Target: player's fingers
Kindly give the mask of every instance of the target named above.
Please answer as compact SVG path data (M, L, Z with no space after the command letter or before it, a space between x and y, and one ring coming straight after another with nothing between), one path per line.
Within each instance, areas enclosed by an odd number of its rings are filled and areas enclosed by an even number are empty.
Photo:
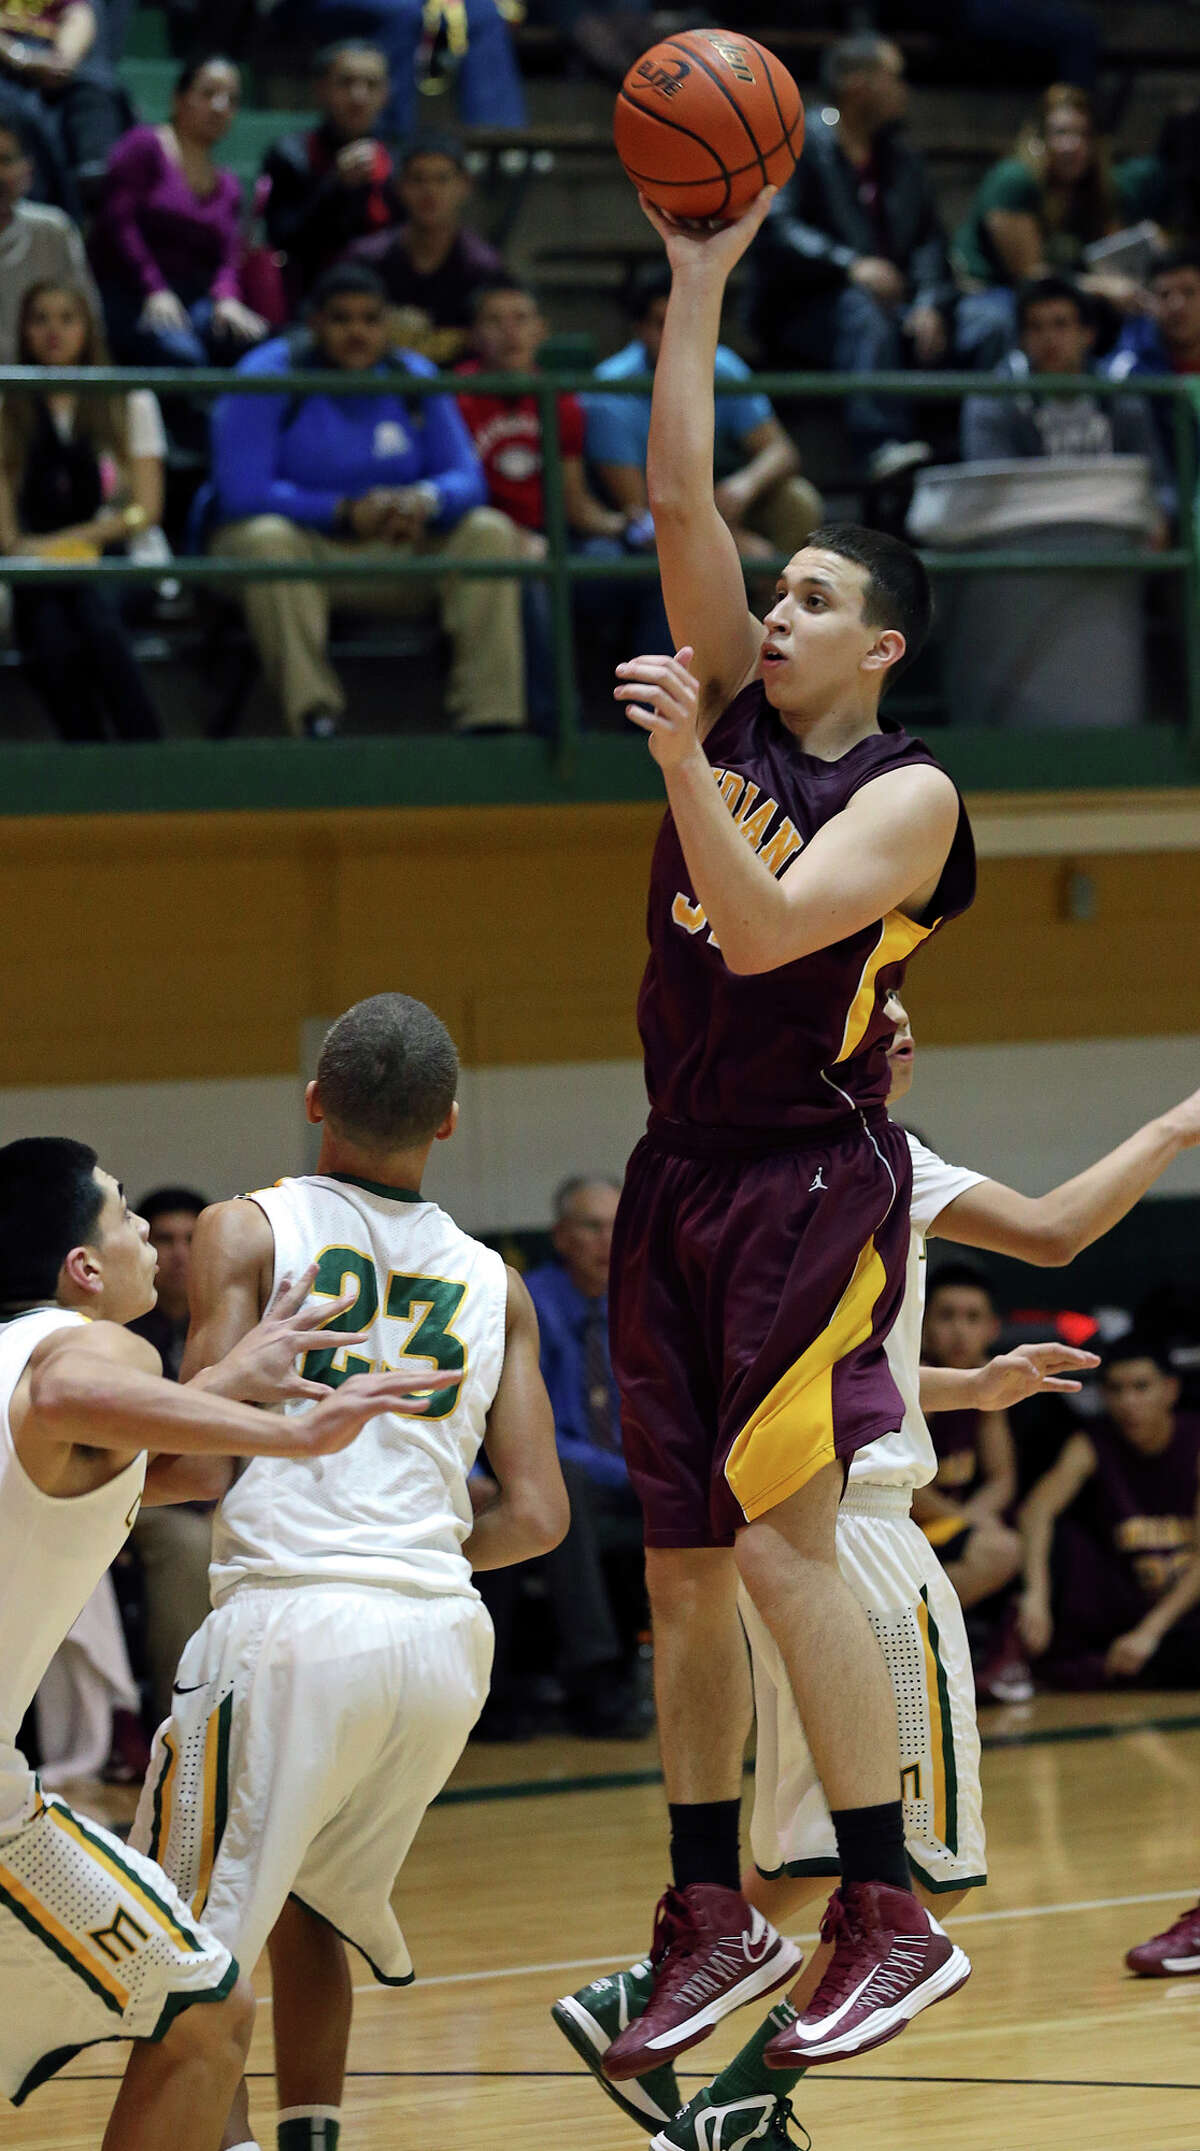
M317 1272L317 1265L314 1261L295 1282L289 1278L282 1279L271 1298L265 1311L267 1316L278 1319L285 1319L297 1311L307 1298Z
M649 732L664 728L664 721L654 712L635 705L626 708L625 715L636 725Z
M1042 1392L1065 1393L1078 1393L1082 1386L1079 1381L1045 1375L1040 1379L1039 1388Z
M298 1331L309 1332L323 1328L353 1307L358 1297L357 1287L342 1295L336 1300L321 1300L297 1313L292 1319L291 1326Z

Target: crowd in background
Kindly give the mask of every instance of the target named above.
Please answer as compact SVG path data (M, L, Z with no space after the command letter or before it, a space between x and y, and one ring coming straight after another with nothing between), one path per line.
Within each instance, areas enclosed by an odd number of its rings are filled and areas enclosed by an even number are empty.
M445 66L466 123L520 127L526 113L504 5L488 0L434 18L403 0L278 0L270 32L323 40L312 80L319 125L276 140L247 189L221 156L245 87L239 60L211 50L181 66L166 123L139 123L111 62L124 10L93 0L0 0L0 361L47 369L45 393L9 395L0 411L0 546L8 556L82 561L120 553L162 565L169 606L171 548L320 563L450 554L496 564L545 556L547 531L537 399L472 392L471 370L533 372L548 331L538 298L473 227L469 161L459 139L414 126L421 68ZM1039 94L1012 153L988 170L958 231L948 231L928 165L906 135L906 63L890 29L938 28L939 9L925 0L828 46L802 157L756 244L717 368L717 497L757 594L755 563L798 548L823 511L790 420L747 382L748 365L842 371L971 368L1029 382L1027 396L966 398L959 442L930 441L924 404L863 391L845 403L847 470L860 516L885 520L934 453L974 461L1129 456L1145 459L1151 492L1144 542L1166 546L1180 519L1168 412L1137 392L1143 378L1200 372L1200 203L1192 131L1169 118L1156 156L1116 157L1098 126L1086 10L973 7L968 33L1036 48L1075 73ZM343 723L347 697L329 650L332 608L421 618L449 650L443 709L458 730L549 729L555 719L549 607L543 583L434 576L329 584L299 580L239 586L250 641L285 723L297 737L329 738ZM11 633L52 725L63 740L157 739L161 720L136 656L132 629L156 601L66 580L15 589ZM599 364L595 392L559 400L568 542L597 562L654 551L645 475L649 401L605 386L654 368L668 287L657 268L629 277L629 342ZM378 373L371 395L227 396L207 415L192 398L57 392L52 369L111 357L121 365ZM656 583L580 581L576 589L579 638L609 655L670 645ZM546 11L571 48L608 67L654 27L645 11L559 3ZM245 42L260 19L252 5L171 11L180 31ZM1121 398L1038 394L1039 374L1113 374L1130 384ZM435 368L467 375L461 393L415 398L405 384ZM168 468L191 457L188 499L166 505ZM465 49L445 47L459 22Z

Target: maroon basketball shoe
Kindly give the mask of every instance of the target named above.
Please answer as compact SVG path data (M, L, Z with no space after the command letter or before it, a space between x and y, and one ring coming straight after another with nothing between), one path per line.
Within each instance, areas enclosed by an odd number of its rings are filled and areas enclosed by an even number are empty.
M897 2036L914 2016L959 1988L970 1975L970 1962L911 1894L885 1885L854 1883L832 1896L821 1929L821 1941L834 1944L834 1954L804 2013L767 2045L763 2058L770 2067L790 2070L862 2054Z
M1165 1978L1200 1973L1200 1903L1184 1914L1166 1931L1129 1950L1124 1960L1127 1967L1140 1976Z
M650 1961L654 1977L651 1995L642 2014L612 2041L603 2056L604 2075L618 2082L641 2076L704 2040L723 2018L745 2004L780 1987L797 1972L803 1954L732 1888L694 1883L683 1890L668 1889L657 1909Z

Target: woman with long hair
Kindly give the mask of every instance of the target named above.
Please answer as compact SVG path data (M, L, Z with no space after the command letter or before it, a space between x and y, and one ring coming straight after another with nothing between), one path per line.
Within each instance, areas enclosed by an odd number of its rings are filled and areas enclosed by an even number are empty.
M164 436L157 404L146 392L56 390L53 369L108 364L104 340L85 293L72 283L44 281L31 286L22 303L18 331L18 362L48 370L44 391L7 393L0 408L0 545L8 556L62 561L95 559L157 523L162 511ZM15 637L55 727L64 741L157 740L161 729L114 597L95 584L69 581L16 587L13 612Z
M1131 277L1086 270L1085 250L1089 245L1148 218L1156 220L1162 211L1163 179L1155 158L1141 157L1113 163L1108 144L1098 131L1092 97L1076 85L1060 83L1049 87L1010 156L992 167L982 182L955 243L961 267L978 285L1016 289L1022 282L1056 272L1073 275L1080 285L1124 312L1141 310L1145 303L1143 288Z
M242 241L242 188L234 173L217 162L214 153L235 119L242 89L239 69L224 56L209 56L186 64L176 82L169 121L161 126L138 125L114 146L91 234L91 260L104 300L114 352L120 363L185 366L226 363L267 334L268 323L242 301L239 276Z

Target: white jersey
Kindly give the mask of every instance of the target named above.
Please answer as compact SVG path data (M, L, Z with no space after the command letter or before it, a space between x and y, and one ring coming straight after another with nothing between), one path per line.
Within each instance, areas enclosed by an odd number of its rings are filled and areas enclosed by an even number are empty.
M140 1504L147 1464L144 1453L91 1493L59 1498L41 1491L28 1476L17 1454L9 1419L10 1401L37 1346L57 1329L85 1325L86 1317L60 1308L43 1308L0 1325L0 1826L14 1817L12 1812L24 1797L29 1772L15 1745L20 1726L51 1659L128 1536Z
M984 1175L949 1164L908 1133L913 1172L909 1249L903 1300L885 1345L889 1367L905 1406L900 1429L879 1438L854 1454L849 1471L849 1481L913 1489L932 1481L937 1469L937 1456L919 1403L920 1356L926 1289L926 1235L948 1205L984 1179Z
M326 1334L331 1342L306 1356L304 1373L333 1385L353 1374L400 1366L466 1372L460 1387L443 1390L425 1414L391 1412L372 1419L347 1449L315 1460L258 1457L248 1464L217 1510L211 1577L214 1604L241 1584L305 1580L376 1585L425 1594L476 1596L462 1548L473 1522L466 1480L476 1459L503 1365L508 1284L502 1257L465 1233L437 1205L418 1195L342 1175L289 1178L251 1196L272 1225L275 1285L319 1264L309 1304L357 1290L355 1303ZM366 1345L348 1352L336 1346L336 1330L370 1332Z

